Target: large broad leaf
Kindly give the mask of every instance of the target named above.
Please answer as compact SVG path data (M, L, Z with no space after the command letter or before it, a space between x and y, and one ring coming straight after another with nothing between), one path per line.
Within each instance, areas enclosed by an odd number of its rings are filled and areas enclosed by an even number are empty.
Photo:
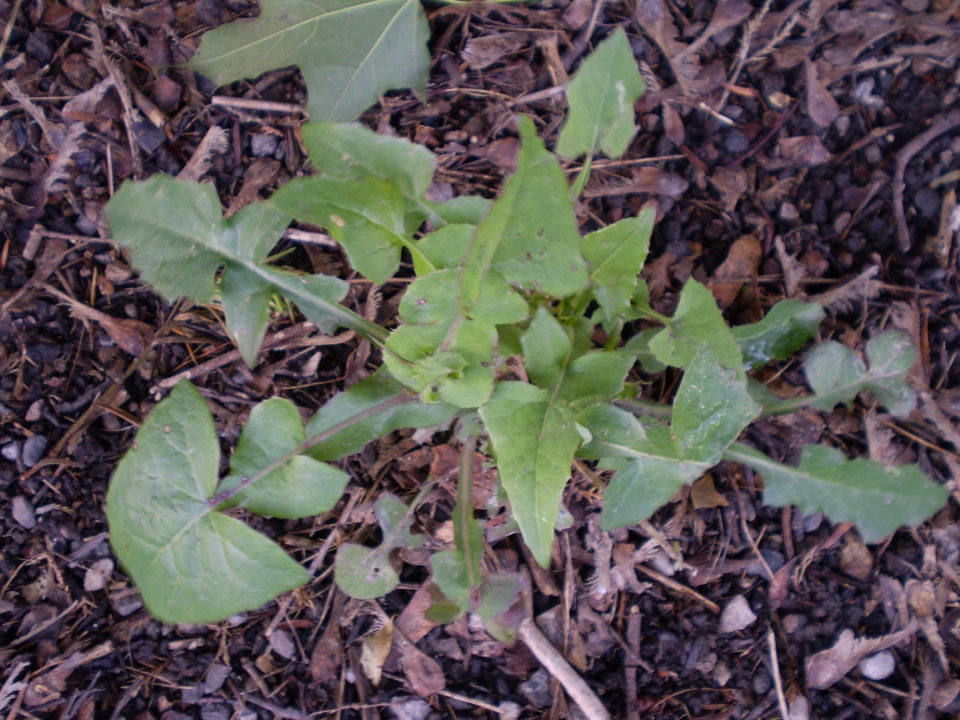
M594 295L602 310L605 324L613 323L619 316L625 316L631 308L631 302L636 291L638 276L646 260L656 212L654 207L649 207L634 218L625 219L583 237L582 253L592 267L590 272Z
M488 271L495 270L509 283L524 290L541 292L560 298L584 290L589 282L587 265L580 253L580 235L565 175L555 156L547 152L530 119L519 115L517 121L522 140L517 172L506 181L500 196L478 228L471 242L462 270L461 308L465 317L472 317L471 311L480 296L484 279Z
M429 56L426 45L430 32L422 6L417 0L338 0L322 3L312 0L292 4L283 0L263 0L260 16L256 19L235 21L205 34L199 50L187 66L221 84L258 76L267 71L297 64L307 84L309 113L312 120L346 122L356 119L387 90L409 88L425 90L429 67Z
M764 478L764 503L776 506L795 505L808 514L822 512L834 522L854 522L866 542L877 542L904 525L915 526L941 509L947 500L947 491L924 474L917 465L886 466L864 458L849 460L839 450L821 445L809 445L804 448L799 467L786 466L745 445L736 444L723 453L726 459L748 464Z
M606 490L601 525L608 529L634 524L647 518L674 495L684 483L690 482L719 461L723 452L749 423L759 415L761 408L749 397L744 380L736 371L722 368L711 348L705 346L697 354L686 371L674 401L671 427L648 417L638 419L616 407L604 405L589 407L577 419L592 435L592 440L579 450L582 456L601 461L601 467L617 471Z
M389 554L396 548L418 548L427 540L427 536L411 534L410 529L417 500L408 508L399 498L388 492L383 492L375 504L375 512L384 536L380 546L373 548L347 542L337 552L335 566L335 579L338 586L349 596L360 599L370 599L386 595L398 586L399 578L389 561Z
M214 510L209 501L215 496L220 452L212 418L205 401L188 381L181 381L166 400L157 405L138 432L134 446L119 463L106 498L111 543L122 564L139 589L149 611L164 622L208 623L218 621L238 612L253 609L310 579L306 572L276 544L239 521Z
M895 416L904 417L914 408L916 395L906 382L906 378L916 358L916 350L908 334L901 331L887 331L869 341L865 350L870 364L869 371L854 351L835 341L822 343L811 350L804 359L805 372L808 382L816 395L809 399L809 404L819 409L829 411L842 402L850 407L860 391L867 389Z
M522 340L528 376L544 387L518 382L503 382L496 388L491 399L479 411L493 444L503 485L510 500L512 512L531 551L541 565L548 567L560 498L570 474L572 459L582 440L576 421L577 413L587 405L612 398L622 389L624 379L633 361L631 357L620 353L592 351L575 358L576 346L569 334L545 309L540 308Z
M182 295L199 302L209 302L214 294L214 274L222 266L223 300L228 328L248 365L254 366L268 320L268 302L274 291L297 303L302 313L328 333L344 325L375 339L385 338L386 331L338 304L346 295L348 285L339 279L323 275L297 276L266 266L262 263L289 223L289 216L265 203L252 203L230 218L224 219L214 186L177 180L160 172L143 182L125 182L104 210L115 241L130 248L133 263L158 292L171 299Z
M637 130L634 121L634 103L646 89L624 28L617 28L612 35L599 45L586 59L569 85L567 91L570 113L561 131L555 151L562 157L571 159L601 150L610 158L618 158L623 155Z
M290 519L305 517L328 511L340 498L349 479L348 475L341 470L306 456L299 455L231 499L228 506L239 506L261 515ZM305 439L300 412L290 401L282 398L272 398L255 407L243 429L235 451L230 460L231 475L225 479L218 490L222 492L233 488L243 480L292 451Z
M741 350L746 369L751 370L761 367L774 359L783 360L788 358L816 333L824 317L824 312L820 303L803 303L791 298L777 303L760 322L732 328L732 333Z
M712 292L692 277L684 285L676 311L668 326L649 341L649 348L662 363L669 366L686 368L702 347L711 347L723 367L742 370L743 364L740 349L729 328L723 318Z
M393 431L403 428L426 428L440 425L452 418L457 409L442 402L426 404L415 399L353 424L309 449L306 454L317 460L336 460L361 451L366 444ZM372 376L336 395L324 404L307 424L305 433L307 437L313 437L353 418L383 402L405 391L403 386L380 369Z

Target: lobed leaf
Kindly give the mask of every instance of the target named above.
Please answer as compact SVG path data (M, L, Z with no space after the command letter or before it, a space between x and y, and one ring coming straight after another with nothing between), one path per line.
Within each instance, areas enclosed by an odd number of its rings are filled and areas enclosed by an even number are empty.
M725 459L748 464L764 477L764 502L774 506L795 505L808 514L822 512L833 522L854 522L866 542L877 542L904 525L915 526L937 512L947 501L947 491L924 474L917 465L886 466L864 458L849 460L841 451L822 445L809 445L804 448L799 467L780 464L752 448L738 443L724 452Z
M112 547L137 587L149 612L164 622L206 623L219 621L238 612L255 609L284 591L295 588L310 579L306 572L272 541L238 521L215 510L209 503L216 491L220 451L209 407L189 381L181 381L164 401L157 405L139 430L133 448L123 457L113 476L107 496L107 513Z
M908 334L895 330L882 333L868 342L866 352L870 365L869 370L854 352L836 341L824 342L812 349L804 359L805 375L816 396L804 400L809 405L828 412L841 403L851 406L857 395L863 390L869 390L894 416L904 417L913 409L916 399L915 393L906 382L906 378L916 358L916 350Z
M593 285L593 293L602 310L605 324L613 323L618 317L626 317L631 309L631 303L638 286L638 277L646 260L656 213L655 207L648 207L635 217L623 220L583 237L582 253L592 267L590 275Z
M555 152L562 157L571 159L601 150L610 158L619 158L624 154L637 129L634 123L634 103L644 93L645 85L625 31L619 27L601 43L583 62L566 90L570 109L569 115L561 131Z
M711 291L692 277L684 285L675 314L666 327L649 340L649 347L659 361L668 366L686 368L693 360L700 349L706 346L712 349L722 366L742 372L743 362L740 349L724 319Z
M622 389L624 380L633 360L630 356L616 352L591 351L577 356L583 349L548 311L540 308L522 340L528 376L543 387L520 382L504 382L497 386L490 400L478 410L493 444L502 483L525 541L540 564L546 567L549 563L560 498L569 477L572 459L583 438L577 428L576 419L578 411L587 405L612 398Z
M733 327L732 333L740 348L746 369L753 370L763 366L773 360L785 360L815 335L825 315L822 306L818 303L805 303L792 299L788 299L779 302L770 309L763 319L756 323Z
M222 265L223 303L228 327L246 363L253 367L266 329L269 298L275 291L295 302L306 317L329 333L339 326L346 326L373 338L383 338L385 331L339 304L349 288L341 279L322 275L296 276L262 264L265 258L289 223L289 215L265 203L250 204L230 218L223 219L217 194L212 185L177 180L161 172L142 182L126 181L104 209L115 241L129 248L133 263L158 292L170 299L182 295L198 302L210 302L214 293L214 274Z
M331 4L313 0L292 4L283 0L263 0L259 18L235 21L206 33L198 51L187 67L210 78L219 85L258 76L267 71L294 65L299 67L307 86L309 115L313 121L353 121L390 89L412 88L425 92L430 60L426 45L430 34L424 10L418 0L338 0Z

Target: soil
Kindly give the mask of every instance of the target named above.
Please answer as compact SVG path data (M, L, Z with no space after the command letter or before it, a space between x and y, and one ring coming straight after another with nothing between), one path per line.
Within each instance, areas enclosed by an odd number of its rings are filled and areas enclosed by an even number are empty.
M361 120L375 129L422 143L438 154L437 195L495 195L517 158L514 112L528 113L551 147L566 111L560 86L585 54L619 25L626 29L648 85L636 109L640 130L623 160L598 160L577 213L585 232L636 213L648 201L659 207L646 274L655 309L670 314L689 276L712 285L732 324L753 322L782 297L820 297L829 310L819 335L859 349L878 328L899 327L912 334L921 353L912 375L922 401L906 420L887 416L868 398L828 413L806 411L754 424L744 439L781 460L795 463L804 443L821 442L889 463L915 462L952 491L951 503L928 523L866 547L849 526L762 505L762 482L740 466L724 463L642 525L607 534L595 527L599 498L589 477L578 469L564 497L573 525L559 534L553 567L539 571L515 534L494 545L498 562L530 572L537 620L617 718L771 718L807 719L960 717L960 529L958 525L960 338L955 196L960 170L960 124L933 138L927 130L959 111L960 3L946 0L775 2L705 40L700 68L676 75L651 24L640 21L632 3L559 0L531 5L428 5L433 59L427 95L391 92ZM330 553L309 585L276 602L213 626L165 626L150 617L110 552L103 504L109 478L140 424L180 374L206 362L192 377L213 410L225 453L230 451L253 404L277 394L308 413L379 366L380 358L347 332L330 338L304 328L294 308L277 305L261 363L251 372L232 351L219 307L160 298L144 285L107 232L101 208L125 178L183 171L210 127L224 128L228 144L203 173L229 208L309 171L298 133L307 92L295 68L221 88L183 68L206 29L258 13L255 2L215 0L104 3L0 0L0 17L17 17L0 64L0 225L0 501L2 529L0 612L0 713L24 718L336 718L581 717L522 644L506 648L466 621L438 628L426 621L416 593L428 576L425 556L404 550L401 586L378 603L412 642L440 665L446 687L421 698L396 658L389 658L375 687L361 669L361 639L381 622L371 605L343 599L331 586ZM248 519L308 565L341 518L343 540L374 537L370 504L384 489L408 498L448 458L443 431L425 439L407 432L384 438L343 462L356 490L352 516L342 519L348 498L326 516L293 522ZM275 251L289 267L338 275L352 283L347 304L389 325L412 268L380 289L355 275L338 247L284 238ZM807 662L851 631L858 639L883 637L906 628L906 637L824 689L813 689ZM105 55L136 92L140 120L127 129L124 98L113 90L70 118L63 105L103 78ZM701 35L718 6L713 0L645 3L665 9L684 44ZM418 526L437 542L455 498L442 492L418 512ZM805 386L799 363L791 359L762 376L784 393ZM677 376L638 374L653 399L670 398ZM86 132L63 141L61 123L79 123ZM251 101L239 107L214 105L213 95ZM712 62L723 77L706 91ZM907 161L898 201L898 157ZM749 34L745 64L736 60ZM316 241L319 228L298 227Z

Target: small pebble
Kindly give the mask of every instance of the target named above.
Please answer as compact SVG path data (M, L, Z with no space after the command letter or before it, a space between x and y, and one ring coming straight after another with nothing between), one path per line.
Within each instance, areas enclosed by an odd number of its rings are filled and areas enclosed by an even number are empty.
M79 233L88 236L92 236L98 233L98 229L95 223L85 216L80 215L75 223L75 227Z
M203 686L204 694L210 694L215 692L221 688L231 673L230 667L221 663L214 663L209 669L204 679Z
M923 217L930 218L934 218L938 216L940 208L941 200L939 193L928 187L924 187L917 192L914 197L913 205Z
M47 445L47 440L44 435L36 434L28 438L24 443L22 453L22 461L25 467L31 468L37 464L42 458Z
M721 113L732 120L738 120L743 114L743 108L739 106L735 105L727 105Z
M13 441L3 446L0 450L0 454L5 459L11 462L15 463L19 460L21 445L19 441Z
M811 515L804 516L803 521L803 531L806 533L811 533L816 531L822 523L823 519L823 515L820 511Z
M395 720L426 720L432 711L431 706L423 700L418 698L412 698L404 700L394 700L388 708L388 714Z
M786 222L792 222L797 220L801 217L799 211L793 203L785 202L780 206L779 215L780 219Z
M841 136L845 135L849 129L852 121L848 115L840 114L834 121L834 127L838 135Z
M903 0L902 3L903 8L909 12L916 14L925 12L929 6L929 0Z
M14 519L19 525L28 530L33 529L36 525L36 518L34 510L28 499L20 494L12 499L12 515Z
M24 417L24 420L29 423L37 422L40 419L43 407L43 400L39 399L30 405Z
M749 142L741 131L737 129L730 129L725 136L725 146L730 153L736 155L746 152L750 147Z
M760 695L765 695L769 690L771 686L771 681L769 673L764 669L759 669L753 677L752 682L752 687L755 694Z
M730 680L732 676L731 670L726 662L722 660L720 660L715 667L713 675L715 681L719 687L724 687Z
M802 695L798 695L789 702L788 713L789 711L789 720L809 720L810 714L810 702Z
M736 632L744 629L754 623L757 619L748 602L743 595L738 595L731 600L724 608L721 614L720 621L720 633L724 634Z
M253 135L251 139L251 152L256 157L270 156L275 152L280 139L275 135L262 133Z
M114 569L114 562L108 558L104 558L93 563L87 571L84 580L84 590L87 592L96 592L104 588L109 581Z
M783 618L782 623L784 631L788 634L793 634L806 625L807 619L804 615L794 614L789 614Z
M849 212L843 212L833 221L833 228L836 233L840 234L847 226L852 218L852 214Z
M292 659L296 654L296 647L288 632L281 629L276 629L271 634L269 638L269 643L272 649L280 656L288 660Z
M880 148L875 144L870 144L864 151L864 156L866 161L871 164L878 164L882 162L883 158L883 154Z
M138 595L135 594L115 599L114 606L118 614L124 617L131 615L139 610L143 607L142 601Z
M543 708L552 705L552 695L550 688L549 676L546 670L540 668L531 675L528 680L521 684L518 691L536 708Z
M883 651L865 658L859 665L860 673L869 680L878 681L886 679L895 671L896 663L895 658L892 652L888 650Z

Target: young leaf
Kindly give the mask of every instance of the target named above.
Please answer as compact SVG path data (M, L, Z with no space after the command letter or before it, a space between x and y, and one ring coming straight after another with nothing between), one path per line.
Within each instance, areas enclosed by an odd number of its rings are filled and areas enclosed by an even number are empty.
M309 449L306 454L317 460L336 460L361 451L367 443L402 428L426 428L441 425L454 415L457 409L444 403L426 404L416 400L412 400L353 425ZM307 424L305 434L309 437L317 435L403 392L403 386L381 369L373 375L327 401Z
M807 403L821 410L830 411L840 402L850 406L863 389L869 390L894 416L905 417L915 405L915 393L905 382L908 373L916 358L916 351L909 336L901 331L887 331L869 341L866 350L870 366L869 371L853 351L834 340L822 343L811 350L804 359L805 372L808 382L815 393L815 397L807 399Z
M558 505L570 472L573 456L583 439L575 423L578 411L588 405L614 397L620 390L633 359L621 353L593 351L575 358L576 345L554 317L541 307L522 340L528 376L545 387L516 382L503 382L495 389L492 397L479 411L493 444L503 485L524 538L538 562L545 567L549 564Z
M430 60L426 45L430 32L422 6L417 0L342 0L334 5L324 5L312 0L294 5L284 0L263 0L260 16L256 19L234 21L205 34L199 50L187 66L221 85L246 78L254 78L267 71L294 65L300 68L307 86L309 116L315 121L349 122L356 119L390 89L415 88L425 91Z
M283 467L273 472L229 500L227 506L239 506L261 515L290 519L295 519L323 513L331 509L342 495L350 476L342 471L309 457L298 455ZM230 490L247 477L293 450L304 438L303 424L298 410L289 400L275 397L257 405L253 410L242 432L230 464L231 473L218 488L218 492Z
M776 506L795 505L808 514L822 512L833 522L854 521L865 542L876 542L889 535L902 525L915 526L937 512L947 501L947 491L924 474L917 465L886 466L864 458L849 460L839 450L821 445L809 445L804 448L798 468L778 463L750 447L737 443L724 452L725 459L748 464L764 477L764 503Z
M340 279L321 275L297 277L262 264L264 259L289 223L289 216L265 203L252 203L230 218L222 218L219 200L213 185L181 181L159 172L144 182L125 182L106 206L105 213L115 240L130 249L134 264L158 292L170 299L182 295L199 302L210 302L214 291L214 273L223 265L224 304L227 323L247 364L253 367L266 326L269 296L277 291L296 303L303 313L328 333L340 326L347 326L375 339L384 338L386 331L338 304L347 293L347 285Z
M390 593L399 583L399 578L389 562L389 556L393 549L402 547L411 548L420 547L428 538L424 535L415 535L410 532L413 512L423 495L422 491L409 508L396 496L388 492L383 493L375 503L375 512L384 536L381 544L376 549L346 542L338 551L335 564L335 582L346 594L357 599L371 599Z
M824 312L820 303L805 303L792 299L786 299L774 305L762 320L756 323L731 328L733 335L741 350L747 371L759 368L775 359L782 360L786 359L797 350L816 333L824 317Z
M301 221L313 223L327 229L345 249L352 267L378 284L384 284L399 268L401 248L407 247L415 256L418 252L411 238L407 236L404 197L396 183L371 176L365 176L342 179L321 174L293 180L281 187L269 200L270 204Z
M470 318L488 271L495 270L509 283L524 290L536 290L558 298L568 296L585 289L589 282L587 265L580 253L580 234L565 176L555 156L547 152L529 117L519 115L516 120L523 140L516 173L506 181L500 196L477 229L462 267L460 304L463 315Z
M601 467L618 470L606 490L601 524L606 530L634 524L648 517L671 498L683 484L693 480L719 461L722 453L749 423L759 415L761 408L749 397L744 379L735 371L722 368L711 348L705 346L697 354L687 370L674 400L671 427L651 418L638 419L616 407L600 405L589 408L579 416L578 422L591 433L593 439L581 449L579 454L589 459L601 460Z
M571 159L601 150L610 158L619 158L624 154L637 129L634 123L634 103L646 89L626 34L622 28L618 28L587 57L570 83L567 90L570 113L561 131L556 150L561 157Z
M626 219L583 237L582 253L592 267L590 274L594 295L602 310L605 323L613 323L618 316L625 316L630 309L632 299L637 288L637 281L647 256L656 213L654 207L649 207L633 218Z
M711 347L723 368L742 370L743 364L740 348L723 318L712 292L691 277L682 288L679 304L673 317L666 327L650 340L649 347L659 361L669 366L685 368L691 363L699 350L704 346Z
M219 513L207 502L215 496L220 452L211 414L203 398L189 382L181 381L168 398L157 405L138 432L135 444L115 470L107 497L107 512L112 546L152 614L164 622L206 623L219 621L241 611L255 609L284 591L292 589L310 579L306 572L276 544L237 520Z

